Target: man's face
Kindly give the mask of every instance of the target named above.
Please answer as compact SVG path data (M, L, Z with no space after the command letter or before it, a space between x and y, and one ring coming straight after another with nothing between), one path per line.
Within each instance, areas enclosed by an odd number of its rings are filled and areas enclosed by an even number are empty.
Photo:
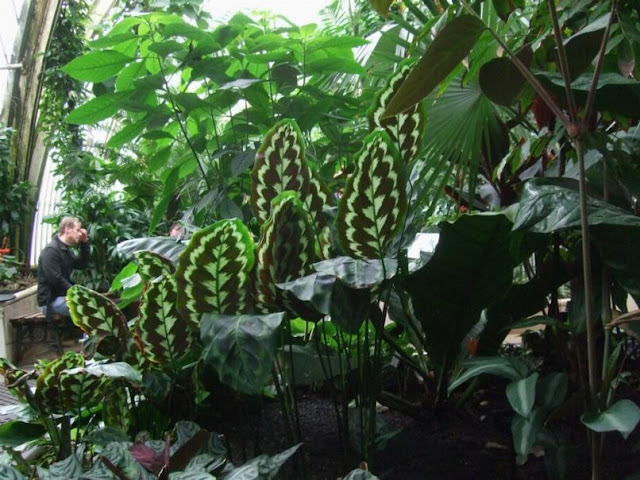
M70 245L76 245L80 242L83 235L82 230L82 226L80 222L78 222L74 226L65 228L65 236L66 242Z

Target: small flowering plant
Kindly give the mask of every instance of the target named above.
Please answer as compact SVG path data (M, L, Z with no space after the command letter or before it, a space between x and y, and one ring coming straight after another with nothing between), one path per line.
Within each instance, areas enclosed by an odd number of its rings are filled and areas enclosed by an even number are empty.
M4 237L1 244L0 253L0 283L4 283L11 282L18 272L19 270L19 265L16 259L13 255L10 255L11 250L8 246L8 238Z

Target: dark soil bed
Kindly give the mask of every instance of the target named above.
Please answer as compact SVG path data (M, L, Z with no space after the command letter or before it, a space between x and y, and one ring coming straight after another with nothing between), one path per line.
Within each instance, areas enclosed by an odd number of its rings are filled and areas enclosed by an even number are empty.
M436 409L425 409L415 418L384 408L380 415L392 429L399 431L377 455L371 471L382 480L400 480L427 479L431 480L480 479L547 479L542 451L530 456L525 466L516 466L511 446L510 424L512 413L500 386L490 389L479 390L466 402L464 407L456 410L448 404ZM278 478L314 480L333 480L341 478L357 466L362 458L349 447L346 458L336 420L336 410L331 396L309 392L298 392L298 413L300 421L302 448ZM234 463L240 463L261 453L275 454L293 445L286 432L279 403L263 401L260 409L257 402L247 402L240 399L223 413L224 420L214 421L210 428L225 435L231 449ZM604 479L624 479L640 471L640 459L633 445L639 445L640 435L634 434L625 442L617 433L606 436L605 451L606 467ZM585 448L581 448L569 478L574 479L590 479L590 467ZM584 437L582 429L577 436Z

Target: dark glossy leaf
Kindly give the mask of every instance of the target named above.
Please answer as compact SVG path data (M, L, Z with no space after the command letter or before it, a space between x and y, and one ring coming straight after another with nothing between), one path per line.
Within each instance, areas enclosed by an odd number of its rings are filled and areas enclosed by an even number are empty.
M185 250L186 244L171 237L148 237L143 238L127 240L117 245L117 251L128 258L136 252L148 250L155 253L177 264L179 255Z
M578 77L593 61L600 47L604 31L610 18L610 14L606 14L582 29L564 41L564 45L569 66L570 75L572 80Z
M489 214L485 215L463 215L453 223L442 224L439 242L433 255L426 265L407 277L405 287L411 297L416 317L421 323L425 333L426 350L437 369L446 368L458 357L463 339L480 318L481 311L497 302L511 285L513 268L519 263L514 246L519 237L511 232L512 224L504 215Z
M203 346L202 358L216 369L222 381L238 391L250 395L259 394L266 384L271 374L272 366L280 325L284 316L283 312L262 316L250 315L232 316L204 314L201 321L201 338Z
M39 423L27 423L16 420L12 420L0 425L0 445L7 447L17 447L27 442L35 440L41 437L45 434L45 428Z
M479 18L469 15L464 15L453 20L439 32L425 53L390 101L382 117L390 117L408 109L425 98L463 60L473 47L485 28L484 24Z
M353 288L346 285L340 281L336 281L332 290L330 302L330 313L332 321L338 325L341 330L351 334L355 334L359 331L362 324L368 319L372 301L372 295L370 290Z
M285 369L286 384L297 385L319 385L326 381L339 375L345 375L356 368L357 362L354 358L350 360L343 354L339 354L320 346L320 354L316 345L312 342L305 345L292 345L283 347L282 355ZM291 368L291 362L293 362L293 368Z
M271 457L267 455L261 455L256 457L239 467L233 469L224 475L224 480L253 480L274 479L282 465L297 451L301 444L298 444L282 452Z
M506 57L496 58L486 63L480 68L479 75L479 84L484 94L495 103L506 106L510 106L515 102L526 83L525 79L517 68L510 59ZM528 48L523 50L516 56L528 67L530 63L532 55L532 49Z
M586 413L581 416L582 423L590 429L597 432L617 431L626 439L635 428L640 421L640 408L632 401L627 399L623 399L617 401L604 412L594 413Z
M506 396L511 406L517 414L523 417L528 417L533 407L536 396L536 386L539 374L536 372L525 378L513 381L506 386Z
M455 378L449 386L449 393L472 378L485 374L494 375L512 381L517 381L524 378L528 373L528 369L525 363L521 360L514 357L479 357L467 360L461 364L463 369L462 373Z
M523 464L534 445L539 432L542 428L545 419L547 415L546 411L542 408L537 408L526 418L519 415L515 415L511 423L511 429L515 452L519 457L519 464Z
M567 396L569 385L568 375L563 372L551 372L543 378L538 381L536 392L536 398L539 405L550 411L562 405L564 402Z
M353 288L367 289L379 285L385 280L391 279L396 275L398 267L397 260L385 258L387 259L360 260L349 257L338 257L333 259L322 261L314 264L313 267L317 272L324 274L332 275L338 278L345 284Z
M640 296L640 257L637 253L640 240L640 228L634 227L602 225L592 228L592 239L603 261L609 268L613 276L625 291L635 296Z
M524 189L514 223L514 230L526 230L541 233L549 233L563 229L580 227L579 193L577 187L577 182L566 179L560 184L551 179L533 179L526 183ZM620 208L603 201L589 198L587 202L588 219L589 225L605 225L640 226L640 218Z
M288 291L301 301L307 303L313 308L323 315L329 315L330 309L331 295L337 278L332 275L324 273L314 273L288 282L278 283L277 288Z

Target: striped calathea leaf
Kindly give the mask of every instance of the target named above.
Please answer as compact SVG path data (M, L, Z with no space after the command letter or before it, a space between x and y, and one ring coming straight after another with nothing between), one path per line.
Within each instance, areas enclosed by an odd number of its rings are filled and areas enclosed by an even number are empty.
M179 362L189 351L195 338L193 329L178 311L177 302L177 282L173 276L163 275L149 283L142 297L138 318L135 325L137 335L144 357L154 363L159 364L174 372L178 371L180 367Z
M114 336L125 345L129 337L129 331L127 325L127 319L119 308L111 300L96 292L80 285L74 285L67 292L67 302L73 322L86 333L91 336L105 337L110 336Z
M25 390L30 388L27 382L32 376L32 372L28 372L17 367L5 358L0 358L0 374L4 379L5 386L14 396L22 401L26 401L27 396Z
M358 259L384 258L387 246L391 240L401 227L407 208L405 175L403 166L396 149L389 137L384 131L374 131L365 139L363 148L356 155L354 173L348 180L338 207L337 227L340 243L347 254Z
M168 259L156 253L149 251L140 251L134 253L134 257L139 266L138 272L146 281L151 280L166 274L167 275L173 275L175 268L174 264Z
M131 411L129 403L129 395L124 381L119 380L113 382L107 392L104 402L102 416L105 426L116 427L126 432L129 429L132 419Z
M247 227L238 219L220 221L195 233L184 252L180 256L179 266L176 276L178 287L178 306L182 314L194 325L199 326L201 316L205 313L228 314L232 315L247 312L249 305L250 274L254 264L255 257L253 240Z
M407 59L399 64L398 69L388 79L385 85L376 95L369 113L370 129L384 129L389 135L398 150L403 161L408 163L415 159L420 150L425 123L424 111L420 103L395 116L383 119L382 116L387 107L389 102L411 70L415 60Z
M310 170L309 192L304 199L305 204L313 220L311 225L315 228L316 248L317 257L327 259L331 257L331 230L323 211L324 206L334 206L336 202L333 195L326 186L322 183L317 174Z
M34 398L35 408L42 413L59 413L63 410L63 406L61 394L63 388L60 382L60 374L65 370L84 366L85 361L83 355L73 352L67 352L66 354L50 362L38 377L36 383L36 389L34 393Z
M285 307L297 314L302 312L295 312L294 298L279 291L276 284L289 281L305 275L315 260L313 232L309 216L298 196L295 192L282 192L272 203L270 219L262 225L260 239L256 247L256 261L254 294L257 308L263 312L269 312L278 311Z
M277 123L267 134L257 154L252 174L252 183L251 204L259 224L263 224L268 219L271 208L271 202L281 193L289 190L298 192L301 198L305 198L309 190L310 172L304 157L304 144L302 134L295 121L286 119Z

